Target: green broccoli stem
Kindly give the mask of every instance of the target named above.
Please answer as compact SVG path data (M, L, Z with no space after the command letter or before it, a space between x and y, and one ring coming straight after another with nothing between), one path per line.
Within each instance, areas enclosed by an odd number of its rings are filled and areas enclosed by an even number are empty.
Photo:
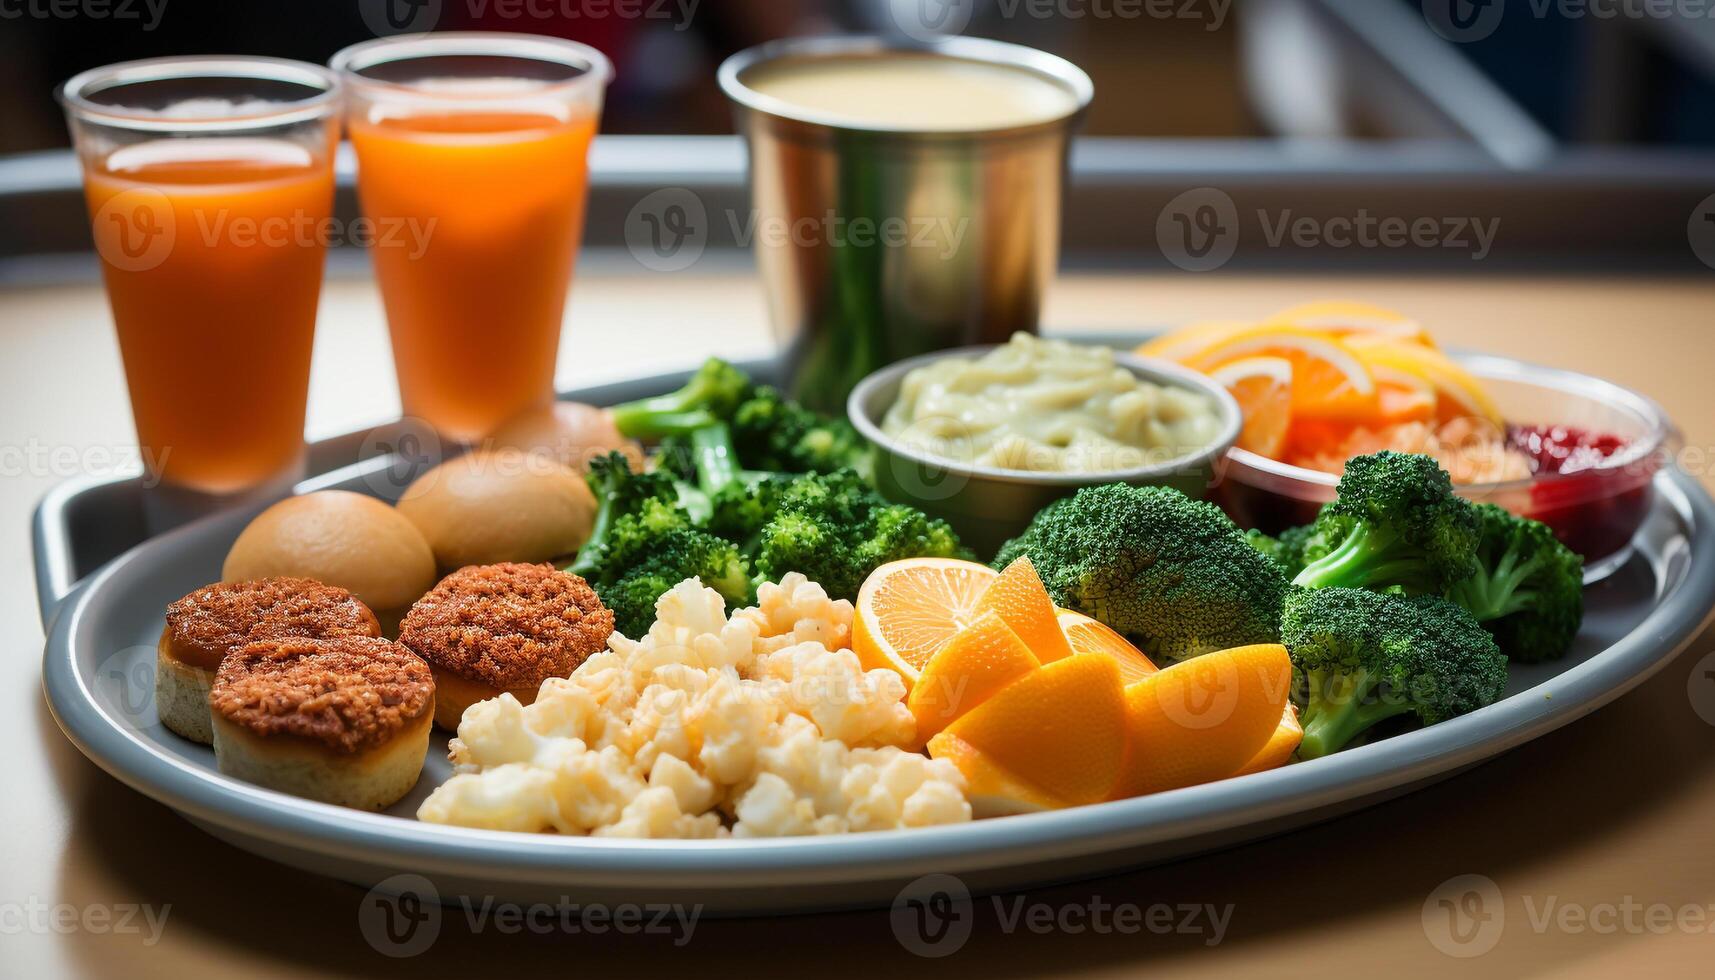
M1450 599L1465 607L1478 622L1488 622L1523 610L1529 606L1535 595L1534 590L1520 588L1524 582L1535 573L1540 562L1540 555L1523 562L1517 561L1517 552L1510 548L1493 569L1483 566L1470 578L1455 585L1448 595Z
M1364 588L1376 581L1404 585L1408 592L1431 592L1433 583L1425 581L1423 562L1415 557L1398 557L1393 553L1400 540L1395 533L1361 524L1352 529L1336 548L1321 558L1308 564L1292 581L1293 585L1309 588L1345 587Z
M715 422L690 430L688 435L698 480L698 487L705 494L711 495L727 485L742 479L743 470L739 463L729 427L725 423Z
M688 433L719 422L718 418L708 411L700 409L682 409L670 406L660 410L650 405L659 399L648 399L611 409L616 428L627 437L654 441L670 436Z
M1330 674L1324 671L1312 671L1309 675L1310 693L1303 719L1304 734L1297 752L1302 759L1318 758L1341 750L1355 737L1381 721L1411 711L1410 703L1402 699L1391 703L1383 701L1364 703L1374 690L1379 680L1367 671L1360 670L1351 674Z
M573 574L588 578L598 570L601 555L615 520L614 503L616 496L616 481L610 471L593 487L598 503L598 508L592 524L590 535L580 547L576 559L565 569Z

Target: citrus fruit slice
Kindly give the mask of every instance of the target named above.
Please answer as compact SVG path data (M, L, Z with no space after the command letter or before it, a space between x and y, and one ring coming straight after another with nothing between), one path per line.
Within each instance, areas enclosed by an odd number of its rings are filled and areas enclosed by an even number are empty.
M1060 627L1055 606L1028 556L1021 556L1008 566L988 588L978 603L977 613L994 612L1011 628L1040 662L1047 663L1070 656L1072 651Z
M1296 708L1289 702L1277 728L1259 752L1234 775L1244 775L1274 769L1286 764L1297 749L1303 737L1303 730L1297 716Z
M1390 367L1372 364L1371 371L1377 382L1378 394L1377 424L1383 426L1409 422L1426 422L1436 419L1439 397L1433 384L1415 374Z
M1135 352L1140 356L1179 361L1221 338L1253 328L1256 324L1252 321L1230 320L1194 323L1161 335L1139 346Z
M1376 401L1376 385L1367 367L1349 347L1320 333L1291 327L1260 327L1221 338L1189 358L1186 365L1209 373L1233 361L1260 356L1282 357L1292 364L1291 402L1294 413L1313 418L1343 418L1366 417L1373 413Z
M1199 784L1230 776L1255 757L1278 728L1287 704L1291 667L1285 647L1270 644L1244 647L1204 655L1169 667L1125 689L1128 746L1123 773L1115 788L1114 798L1123 798Z
M1017 779L1073 806L1107 799L1123 766L1126 744L1126 708L1117 662L1109 657L1073 656L1045 665L1010 684L944 730L976 748Z
M993 611L981 613L976 621L953 636L926 664L909 694L907 704L917 721L917 745L986 701L1012 682L1040 667L1040 663L1016 632Z
M941 732L928 741L928 750L931 757L951 761L966 779L966 792L974 818L983 818L1058 809L1073 805L1030 785L994 762L986 753L951 733Z
M1130 684L1157 672L1157 668L1145 654L1108 626L1080 612L1061 609L1058 613L1059 623L1074 655L1096 653L1114 657L1120 669L1122 684Z
M1459 418L1477 418L1499 428L1505 424L1498 408L1479 380L1463 367L1442 352L1410 344L1383 342L1366 344L1352 349L1365 364L1414 376L1432 385L1437 397L1437 420L1444 422Z
M1433 347L1434 340L1420 323L1396 311L1361 301L1322 301L1299 305L1268 317L1267 323L1325 331L1334 335L1373 334Z
M909 687L915 683L923 666L964 627L976 618L976 608L985 590L999 575L985 565L955 559L913 558L887 564L875 569L860 588L855 607L852 646L866 669L890 668L899 673Z
M1212 371L1210 376L1232 394L1242 410L1244 422L1237 446L1268 458L1280 458L1292 418L1292 395L1293 367L1291 361L1280 357L1262 356L1243 358L1228 362Z

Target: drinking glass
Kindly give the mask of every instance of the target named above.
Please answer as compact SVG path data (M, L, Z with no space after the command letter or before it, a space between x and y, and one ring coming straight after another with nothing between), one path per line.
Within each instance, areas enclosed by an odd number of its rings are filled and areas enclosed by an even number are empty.
M245 496L281 492L303 475L305 414L313 338L334 190L333 157L338 135L338 77L321 66L260 57L186 57L135 61L94 69L69 79L59 93L82 165L92 231L118 336L139 444L159 523L175 523L177 511L195 512Z
M392 36L343 49L331 62L348 87L347 129L358 159L359 196L364 213L377 232L370 249L387 313L404 412L455 442L474 443L515 414L554 397L554 374L566 298L582 233L588 174L588 151L598 125L605 85L613 74L607 58L589 46L552 38L498 32ZM389 248L386 228L409 229Z

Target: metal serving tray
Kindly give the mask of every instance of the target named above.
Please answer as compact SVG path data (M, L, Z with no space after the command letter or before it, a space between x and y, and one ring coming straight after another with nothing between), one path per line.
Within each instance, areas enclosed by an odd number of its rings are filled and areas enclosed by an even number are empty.
M135 509L136 488L117 484L67 488L49 497L36 516L37 561L49 634L42 665L47 698L63 731L85 754L121 781L173 808L217 837L280 862L367 886L412 887L401 872L425 876L445 902L462 895L535 902L570 895L584 902L699 902L713 915L888 905L904 885L932 871L957 875L975 892L1020 888L1120 871L1271 835L1388 798L1462 770L1577 719L1620 696L1666 664L1699 632L1715 602L1715 504L1697 482L1675 470L1657 476L1657 501L1628 564L1588 592L1587 623L1572 653L1560 663L1514 667L1505 700L1450 722L1288 768L1131 800L950 827L816 839L697 841L631 841L490 832L418 823L412 816L424 796L450 773L440 735L416 791L385 814L361 813L268 791L218 774L211 751L167 732L153 716L152 677L165 604L218 576L223 555L250 515L246 511L218 515L139 543L131 517L113 520L110 508ZM376 455L314 478L299 489L342 488L388 496L403 485L399 459ZM597 404L661 393L683 380L682 372L566 394ZM335 460L355 446L384 444L372 434L318 446L317 459ZM91 572L89 563L123 551Z

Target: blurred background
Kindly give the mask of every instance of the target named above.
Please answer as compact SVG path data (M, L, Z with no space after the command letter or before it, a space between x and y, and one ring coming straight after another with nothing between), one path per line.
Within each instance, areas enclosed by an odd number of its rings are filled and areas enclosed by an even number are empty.
M77 71L119 60L191 53L265 54L321 63L343 46L390 30L384 18L409 29L513 30L562 36L593 44L615 60L619 74L603 129L610 133L711 134L731 132L729 112L712 83L715 65L736 50L772 38L805 33L890 30L902 19L1040 47L1076 61L1094 77L1100 95L1089 121L1090 135L1129 137L1345 136L1378 139L1425 135L1410 105L1363 107L1364 70L1346 63L1337 49L1360 35L1390 64L1368 66L1375 73L1423 69L1419 99L1454 94L1469 101L1459 115L1506 114L1515 107L1553 139L1570 143L1700 147L1715 144L1715 3L1647 0L1360 0L1342 3L1301 0L343 0L271 4L189 0L11 0L0 15L0 74L5 108L0 153L63 147L68 139L50 89ZM1447 63L1452 49L1469 65Z
M686 186L717 207L744 207L743 158L713 72L722 59L743 47L783 36L848 31L995 37L1060 53L1092 74L1098 93L1074 159L1064 252L1074 265L1145 270L1175 265L1156 240L1154 218L1188 190L1213 185L1248 209L1327 220L1362 209L1381 215L1499 221L1504 233L1480 258L1449 248L1273 248L1248 228L1231 269L1610 269L1703 272L1715 257L1715 156L1715 0L339 0L269 4L190 0L0 0L0 281L39 281L42 257L87 252L87 230L76 217L81 197L54 86L80 70L121 60L191 53L263 54L321 62L343 46L375 36L417 30L497 30L559 35L593 44L613 58L618 70L601 126L612 139L596 153L587 248L621 247L625 217L641 195L661 186ZM746 261L718 227L707 244Z

